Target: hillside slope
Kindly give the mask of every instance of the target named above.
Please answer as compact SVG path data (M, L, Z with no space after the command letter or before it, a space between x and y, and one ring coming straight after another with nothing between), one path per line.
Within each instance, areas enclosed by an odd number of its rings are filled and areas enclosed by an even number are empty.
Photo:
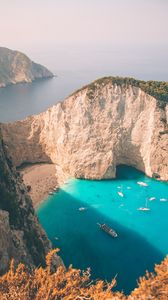
M4 87L8 85L13 84L24 82L31 82L36 79L53 77L53 75L48 69L41 65L33 62L24 54L18 51L14 51L3 47L0 47L0 87Z

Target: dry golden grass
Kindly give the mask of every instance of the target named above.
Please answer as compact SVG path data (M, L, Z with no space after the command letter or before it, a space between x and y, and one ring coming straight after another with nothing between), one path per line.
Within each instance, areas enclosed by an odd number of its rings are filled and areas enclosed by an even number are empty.
M151 274L147 273L146 276L140 279L138 288L133 291L128 297L119 292L113 292L112 290L116 283L115 279L110 283L99 281L93 282L90 278L90 270L83 271L75 269L71 266L66 270L62 267L58 268L55 273L51 273L51 263L53 255L59 250L57 248L49 253L46 258L46 268L41 267L29 272L27 268L22 264L20 264L15 271L13 260L8 272L0 278L0 300L79 300L127 300L125 299L134 300L154 300L152 299L160 300L164 300L168 299L168 257L162 263L162 264L155 267L156 274Z

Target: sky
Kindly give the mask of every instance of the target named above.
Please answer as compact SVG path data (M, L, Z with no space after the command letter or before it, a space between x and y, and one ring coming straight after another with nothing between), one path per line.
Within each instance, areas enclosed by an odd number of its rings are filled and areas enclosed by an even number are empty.
M77 46L86 45L97 45L101 44L110 45L133 45L147 45L164 44L168 43L168 1L166 0L81 0L0 0L1 7L0 12L0 29L1 27L0 41L1 45L13 48L34 48L47 45L52 46L73 45Z
M103 64L106 56L106 65L111 56L116 56L120 64L123 62L132 58L138 58L140 63L143 57L143 63L152 59L151 65L157 60L158 65L164 66L164 60L168 61L168 0L0 0L0 45L13 49L16 49L24 52L34 59L46 64L52 68L52 57L57 54L57 68L66 67L72 68L74 63L77 67L81 65ZM159 60L162 60L161 65Z

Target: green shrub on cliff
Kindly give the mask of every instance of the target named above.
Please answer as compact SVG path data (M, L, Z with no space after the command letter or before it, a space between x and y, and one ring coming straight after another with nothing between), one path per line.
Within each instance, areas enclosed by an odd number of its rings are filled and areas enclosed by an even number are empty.
M115 84L119 86L128 86L130 85L134 87L138 87L142 89L143 91L161 101L160 106L163 106L160 108L165 108L165 102L168 102L168 82L160 81L147 81L137 80L133 78L125 77L104 77L99 79L98 79L90 84L83 87L75 92L73 95L80 91L81 91L86 88L88 88L88 96L91 95L91 97L92 97L97 85L105 85L109 83L111 83Z

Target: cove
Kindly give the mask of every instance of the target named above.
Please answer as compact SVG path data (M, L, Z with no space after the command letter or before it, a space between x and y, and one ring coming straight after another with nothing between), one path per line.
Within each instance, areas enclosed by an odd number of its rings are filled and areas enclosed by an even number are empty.
M154 263L160 263L163 258L168 254L168 200L168 184L147 177L141 172L131 167L125 166L119 166L117 170L117 179L113 180L94 181L73 179L64 184L57 193L48 197L40 206L37 210L37 214L40 222L54 246L61 249L60 254L66 266L72 265L76 268L85 269L91 267L92 279L104 279L109 281L117 274L117 289L128 293L137 286L137 280L140 276L144 275L146 270L153 271ZM101 230L96 223L107 223L113 229L118 233L118 238L114 239ZM138 208L146 206L150 208L150 211L139 211ZM144 182L147 186L139 185L137 182ZM117 192L122 192L125 197L121 197ZM86 207L84 211L79 210L80 207Z

